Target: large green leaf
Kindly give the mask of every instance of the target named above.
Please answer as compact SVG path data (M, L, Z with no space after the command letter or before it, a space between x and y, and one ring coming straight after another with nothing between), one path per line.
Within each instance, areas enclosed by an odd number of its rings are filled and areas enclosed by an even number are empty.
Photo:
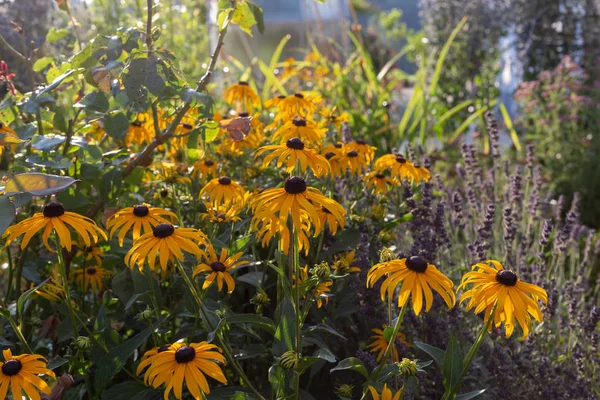
M457 339L453 336L451 336L443 359L443 366L442 370L443 380L443 384L447 391L451 389L456 383L461 373L463 366L463 359Z
M352 370L357 372L364 376L368 380L369 374L366 368L361 360L355 357L350 357L340 361L337 366L331 369L330 372L348 370Z
M259 315L253 314L236 314L238 315L230 316L226 317L226 322L231 325L232 324L243 324L247 323L258 327L272 334L275 333L276 327L274 322L270 318Z
M73 75L81 73L85 69L81 68L76 69L72 69L55 78L52 83L47 86L38 93L36 97L39 98L45 94L50 92L57 88L63 81Z
M104 127L109 136L115 139L120 140L124 140L127 133L129 129L130 123L127 117L122 112L118 112L113 114L108 114L104 119Z
M102 395L102 400L152 400L164 397L162 391L156 390L135 381L126 381L112 386L104 391Z
M437 347L421 342L415 340L414 345L426 353L431 356L436 363L439 369L443 369L443 362L445 351Z
M293 304L291 302L288 298L284 298L280 305L280 310L281 314L280 318L280 322L275 333L275 339L273 345L273 352L275 356L280 356L287 351L294 349L296 337L295 326L296 316Z
M0 196L0 235L2 235L6 229L13 222L16 213L14 204L10 200L7 196Z
M78 181L70 177L53 175L38 173L25 173L15 175L7 182L5 189L5 196L13 196L22 193L29 193L35 196L46 196L55 194L67 188Z
M34 287L30 289L25 292L18 298L17 303L17 314L19 318L21 318L24 308L26 302L32 294L46 283L49 279L49 278L40 283Z

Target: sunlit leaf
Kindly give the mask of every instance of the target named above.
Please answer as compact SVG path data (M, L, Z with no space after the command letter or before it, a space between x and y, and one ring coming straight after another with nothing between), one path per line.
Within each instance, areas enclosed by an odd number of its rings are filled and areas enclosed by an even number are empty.
M67 176L61 176L39 173L24 173L22 174L14 175L7 183L5 189L5 196L13 196L20 193L29 193L35 196L46 196L54 194L66 189L66 188L79 181Z

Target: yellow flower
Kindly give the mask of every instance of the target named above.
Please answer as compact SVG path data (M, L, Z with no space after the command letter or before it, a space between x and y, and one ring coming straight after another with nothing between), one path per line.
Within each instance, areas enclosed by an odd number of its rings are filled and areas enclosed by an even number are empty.
M177 216L172 212L159 208L155 208L146 203L140 205L124 208L118 211L109 218L106 225L111 238L116 231L120 229L118 237L120 246L123 246L124 239L128 231L132 230L133 240L137 240L142 234L151 232L152 228L162 223L172 223L178 220Z
M278 247L280 251L287 255L289 251L291 240L289 229L286 224L282 223L279 217L273 216L271 217L255 223L252 228L257 231L256 235L261 241L261 246L266 247L271 240L279 233ZM310 243L307 234L309 231L311 226L306 213L302 213L302 225L298 228L298 246L299 252L304 251L305 255L307 255L310 248Z
M219 178L215 178L210 181L201 189L200 194L201 198L205 196L208 197L208 201L216 206L223 205L227 205L243 203L245 192L241 186L230 178L226 176L222 176Z
M343 227L344 223L344 220L340 220L336 214L332 213L329 209L324 206L320 206L322 207L317 207L317 213L319 220L323 227L327 224L332 235L336 235L339 227Z
M239 214L241 210L239 206L234 204L228 205L221 205L215 206L209 203L204 203L207 210L207 213L201 213L201 217L212 222L219 223L228 223L241 221L241 219L238 214Z
M14 357L10 349L7 349L2 351L5 362L0 362L0 399L4 399L8 398L8 390L11 389L12 397L19 400L23 398L22 391L33 400L40 400L39 391L50 396L51 390L47 383L38 376L44 374L56 379L54 373L46 367L46 360L43 356L36 354L24 354Z
M307 171L309 166L316 177L320 177L331 171L330 170L329 162L323 157L317 154L314 150L306 148L302 140L298 138L292 138L287 140L286 145L271 145L262 147L255 152L255 158L267 152L273 151L263 159L263 167L265 167L277 157L277 167L280 168L285 163L287 173L291 173L298 163L302 172Z
M24 141L17 136L16 132L1 122L0 123L0 156L2 156L3 150L6 146L13 146Z
M186 345L182 343L174 343L165 350L157 353L147 358L138 366L137 373L140 374L145 368L149 367L144 374L144 381L156 388L166 383L164 399L167 400L172 389L176 399L182 399L182 392L184 381L192 396L197 400L204 398L204 394L210 394L210 389L205 374L222 383L228 383L218 363L226 364L224 356L220 353L221 349L215 345L203 342Z
M355 256L355 252L351 251L343 255L336 255L334 264L332 266L333 269L343 274L347 273L360 272L361 268L357 266L358 261Z
M478 314L485 310L484 321L488 320L496 302L497 306L493 316L493 323L498 328L503 322L505 326L505 335L508 339L513 333L515 326L515 318L520 326L523 334L521 340L525 339L528 335L532 324L532 316L537 322L542 322L543 316L539 307L538 301L548 302L548 297L546 291L538 286L521 281L513 271L507 270L496 260L488 260L484 263L477 263L472 267L473 271L466 273L463 277L458 290L472 284L471 289L463 293L460 299L461 303L468 299L467 310L475 308L474 312Z
M349 170L351 174L357 175L361 174L364 168L366 168L367 164L364 157L361 157L357 151L353 150L348 150L348 147L345 147L343 154L335 155L329 159L330 163L335 163L339 164L340 172L342 175L347 170Z
M188 176L180 176L187 172L184 166L164 161L160 161L160 170L156 173L152 175L152 181L158 180L170 184L178 183L185 184L190 184L191 180Z
M325 122L334 124L339 131L342 122L348 122L348 114L346 113L339 114L337 111L337 107L334 106L331 110L324 108L320 110L319 114L325 118Z
M388 154L378 158L375 162L375 170L380 173L388 168L391 170L392 176L398 179L418 183L422 181L426 182L430 180L430 173L428 169L414 165L403 156L402 155Z
M86 261L90 261L93 258L96 262L97 265L101 265L103 261L104 254L101 248L94 243L90 246L86 246L84 242L80 238L77 243L78 251L76 257L82 256Z
M380 361L384 355L387 348L389 342L385 337L382 329L375 328L371 331L375 334L370 337L372 341L367 347L371 353L377 353L377 361ZM394 362L399 361L399 355L397 347L394 342L392 349L392 354ZM397 338L400 339L403 344L408 345L404 333L398 332ZM386 325L382 326L385 330Z
M250 110L250 109L259 108L261 104L260 98L255 92L248 84L249 83L241 81L231 86L226 89L223 94L225 101L229 104L242 104L243 107Z
M267 110L268 109L275 107L278 107L280 102L287 97L284 95L279 95L277 96L272 98L266 101L265 100L264 106Z
M195 179L206 178L210 176L217 176L217 165L214 161L209 159L199 161L195 162L193 166L192 175Z
M393 395L391 390L387 387L387 384L384 384L384 386L380 396L376 389L372 386L369 385L368 387L374 400L399 400L403 390L398 390L395 395Z
M424 311L428 312L433 304L433 294L431 289L439 293L450 309L455 305L456 299L452 289L453 285L452 281L445 276L433 265L428 263L421 256L413 256L407 259L393 260L375 265L369 271L367 277L367 287L373 287L378 280L383 276L387 276L381 286L380 291L382 301L384 302L386 291L390 300L393 295L397 286L402 284L398 299L398 307L404 307L412 293L412 304L415 314L419 315L422 309L425 297L426 310Z
M71 274L71 277L75 282L77 286L86 290L90 287L93 292L99 293L104 287L105 280L111 276L111 272L99 266L90 266L92 267L81 268L73 270Z
M365 164L370 164L374 158L376 147L368 145L364 140L356 140L345 145L347 151L353 151L357 152L359 156L363 158Z
M321 308L323 305L327 305L329 300L330 287L334 283L331 281L325 281L327 282L320 283L317 287L314 292L314 296L316 300L317 308Z
M5 245L8 246L13 240L22 235L25 235L21 244L21 249L25 248L35 233L45 229L42 236L43 242L47 249L54 251L48 244L48 237L54 230L60 240L61 246L65 248L70 252L72 247L72 241L68 226L75 230L82 239L86 246L90 246L94 243L98 241L100 237L107 239L105 232L97 226L95 222L91 219L75 213L66 211L61 203L55 202L50 202L44 206L43 212L35 214L19 223L8 228L5 232L2 237L8 237Z
M136 120L130 123L129 129L127 133L125 138L125 142L134 144L141 145L145 143L149 143L153 140L154 136L153 129L153 123L152 116L147 113L144 113L137 116ZM140 116L142 116L146 119L140 120Z
M366 187L369 188L374 189L375 193L379 195L386 195L390 188L399 186L401 184L397 180L387 177L381 173L374 171L367 174L363 179Z
M248 263L247 261L243 260L239 261L239 258L243 255L242 251L228 258L228 253L225 248L221 249L220 257L217 257L216 253L212 245L207 245L206 251L202 255L202 263L197 266L193 273L193 277L204 272L210 272L206 277L203 284L202 289L205 290L216 280L218 286L218 290L221 291L223 287L223 280L227 284L227 293L232 293L235 287L235 283L230 273L232 270Z
M60 277L56 274L52 273L48 281L38 289L34 292L44 298L52 302L60 302L65 295L65 291L62 285Z
M299 138L305 142L309 142L315 146L319 145L322 141L327 130L323 128L319 128L313 121L302 118L295 118L286 122L278 129L273 133L273 141L279 141L282 143L293 138Z
M252 221L253 226L258 226L259 222L267 223L273 216L278 215L280 222L280 226L286 226L288 218L290 214L293 221L294 225L298 229L303 226L303 213L305 213L310 223L315 226L315 236L323 230L323 224L317 213L318 208L324 207L332 213L337 223L343 227L345 220L346 211L339 203L322 195L320 191L312 187L308 187L304 179L300 177L293 176L285 180L284 188L276 188L268 189L257 196L252 205L254 214Z
M146 258L151 269L156 271L155 265L156 257L159 256L163 277L166 273L168 260L172 261L174 255L179 261L184 261L183 251L198 255L202 253L197 243L206 241L206 237L201 231L191 228L176 228L172 225L167 223L161 223L153 228L152 232L143 235L137 239L125 257L125 262L131 269L137 264L140 271L142 271Z
M314 113L316 108L315 104L320 100L319 96L311 93L295 93L281 100L278 105L278 108L286 115L291 117L296 116L310 116Z

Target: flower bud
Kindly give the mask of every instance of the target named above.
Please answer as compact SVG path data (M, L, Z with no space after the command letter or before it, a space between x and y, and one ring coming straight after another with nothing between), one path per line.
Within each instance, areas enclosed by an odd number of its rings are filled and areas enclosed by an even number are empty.
M328 278L329 278L330 272L330 268L327 262L322 262L322 263L315 265L315 266L312 271L315 276L317 276L320 280L324 280Z
M380 263L384 263L393 260L397 259L396 254L389 248L385 247L380 251L380 255L379 259Z
M75 340L75 345L77 348L85 351L90 349L91 345L91 340L89 337L85 336L78 336Z
M401 374L405 377L411 377L416 375L418 369L416 361L411 360L407 358L402 358L401 362L397 363L398 366Z
M294 351L293 350L289 350L282 355L279 361L282 368L290 370L293 370L298 368L300 364L300 355Z

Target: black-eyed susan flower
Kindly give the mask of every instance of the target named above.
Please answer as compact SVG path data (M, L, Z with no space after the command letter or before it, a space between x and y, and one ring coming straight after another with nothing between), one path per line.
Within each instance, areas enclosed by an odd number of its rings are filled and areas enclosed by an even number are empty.
M206 159L204 160L198 161L194 163L192 171L192 175L195 179L206 178L210 176L214 177L217 176L217 166L216 162L210 159Z
M198 243L207 241L205 235L199 230L192 228L176 228L172 225L167 223L161 223L153 228L151 232L144 234L134 241L133 245L125 257L125 262L131 269L137 264L139 269L142 270L145 263L147 261L151 269L156 271L156 257L159 256L160 266L164 274L166 273L169 260L173 261L173 255L180 261L184 261L183 251L198 255L203 254L200 249Z
M169 349L172 346L169 344L158 347L155 347L145 352L142 357L139 365L138 365L136 373L139 375L140 373L154 362L157 355Z
M380 395L376 388L373 388L375 387L369 385L368 387L373 399L374 400L400 400L400 396L402 395L403 391L404 390L398 390L394 395L392 391L392 390L387 387L387 384L384 384L384 386L382 390Z
M206 211L205 213L201 213L201 217L206 220L217 223L228 223L241 221L241 218L239 216L241 209L239 205L233 204L228 204L215 206L210 203L205 203Z
M247 82L241 81L229 87L224 91L223 95L226 102L233 105L237 104L241 104L243 108L250 109L259 108L261 104L260 98Z
M280 110L287 115L292 116L298 115L303 116L309 116L314 113L316 108L315 104L311 101L307 95L302 93L295 93L281 100L277 105Z
M155 388L166 384L164 399L168 400L171 390L177 400L182 398L184 380L187 388L193 397L198 400L204 398L203 394L210 394L210 389L206 375L222 383L228 383L218 362L225 365L225 359L219 347L203 341L199 343L191 343L187 346L183 343L172 343L167 349L162 351L156 350L156 354L149 358L152 362L141 363L137 371L139 375L147 366L148 368L144 374L144 381Z
M391 188L399 186L400 182L396 180L386 176L382 173L376 171L372 171L364 176L363 180L366 187L374 190L377 195L385 195Z
M330 198L323 196L321 192L317 189L307 186L306 181L300 177L294 176L286 179L283 188L276 188L268 189L257 195L252 204L254 213L253 220L253 225L258 226L258 222L268 223L276 214L279 218L280 222L280 227L286 225L290 214L294 224L299 229L303 224L303 218L308 217L308 221L315 227L315 235L321 232L323 228L323 224L320 219L317 212L321 207L325 207L334 217L336 221L340 226L344 226L346 212L340 204Z
M364 164L370 164L374 158L376 147L371 146L364 141L359 139L351 142L345 145L346 151L353 151L357 152L360 157L364 159Z
M48 281L35 291L36 294L52 302L58 302L62 300L65 296L65 291L62 285L60 276L54 273L52 273Z
M109 218L106 225L109 230L109 234L111 238L120 229L118 237L120 246L123 246L124 239L128 231L132 229L132 236L133 240L137 240L142 234L151 232L154 227L162 223L173 223L178 220L177 216L172 212L159 208L155 208L146 203L130 207L124 208L118 211Z
M398 299L398 307L404 307L411 296L414 313L419 316L425 302L426 307L425 312L429 311L433 303L433 296L432 289L442 297L450 309L455 305L456 299L454 294L452 281L440 272L435 267L420 256L413 256L397 260L392 260L375 265L369 271L367 277L367 287L372 287L382 276L386 277L380 288L381 300L385 300L386 293L391 299L397 286L402 284Z
M283 143L292 138L299 138L304 142L316 146L321 143L327 130L323 128L319 128L313 121L302 118L296 117L295 118L286 122L278 129L273 133L273 141L279 141Z
M13 146L24 141L17 136L16 132L0 121L0 156L2 156L3 151L6 146Z
M5 362L0 362L0 399L7 399L9 388L11 391L13 399L23 399L22 391L27 396L33 400L40 400L40 392L50 396L51 390L47 383L38 376L44 374L55 379L55 374L47 368L46 360L43 356L36 354L25 354L14 356L9 348L2 351Z
M77 241L78 252L76 253L76 257L82 256L86 261L90 261L94 258L96 265L102 265L104 254L103 249L96 244L98 243L94 243L90 246L86 246L82 239L80 237L78 243Z
M210 272L205 278L202 288L205 291L212 283L216 281L218 286L218 290L221 291L223 287L223 280L227 284L227 293L232 293L235 287L235 283L230 273L232 270L248 263L246 260L239 260L243 253L244 252L239 252L229 257L226 249L222 248L218 258L212 245L207 245L206 250L202 254L201 258L203 262L196 267L193 273L193 277L204 272Z
M190 177L184 176L187 172L184 166L179 164L164 161L160 161L159 168L152 176L152 181L162 181L169 184L179 183L184 184L190 184L191 182Z
M306 148L304 142L298 138L290 138L285 144L264 146L257 150L255 154L257 157L267 152L271 152L263 158L263 167L265 167L277 158L277 167L280 168L284 164L288 173L293 171L297 164L303 173L310 167L315 176L319 177L327 174L330 170L329 162L324 158L311 149Z
M125 142L128 143L140 145L146 143L150 143L153 139L152 117L148 114L139 114L135 121L131 122L127 133L125 137ZM141 115L146 115L146 119L140 119Z
M49 246L48 239L52 232L56 232L60 240L61 246L71 252L72 244L72 239L69 227L76 231L82 239L86 246L90 246L102 237L106 240L107 236L103 230L97 226L95 222L89 218L76 213L65 211L62 203L56 202L51 202L45 205L41 213L36 213L31 217L26 219L19 223L8 228L3 235L3 237L8 237L6 243L7 247L14 239L24 234L21 244L21 249L25 248L35 233L44 229L42 237L44 245L51 251L55 251Z
M402 180L406 180L410 182L426 182L430 180L430 174L429 169L413 165L413 163L407 160L403 155L388 154L378 158L375 162L375 170L380 173L389 168L393 177Z
M254 223L253 228L256 232L257 237L261 240L261 246L266 247L269 243L279 233L278 247L280 251L287 255L289 252L291 240L291 236L290 231L286 224L281 221L276 215L271 217ZM307 235L311 228L310 222L306 213L303 213L301 218L302 224L300 227L296 227L298 234L298 248L299 252L303 252L307 255L310 248L310 242Z
M385 338L384 331L378 328L375 328L371 330L374 334L370 337L371 343L367 347L371 353L377 353L377 361L379 362L385 354L389 341ZM399 353L395 342L392 347L392 354L394 362L399 360ZM398 331L397 339L399 339L403 344L408 345L404 334ZM385 330L386 325L382 326Z
M348 147L345 147L343 153L336 155L329 159L330 163L338 163L342 174L347 170L352 174L357 175L362 173L363 169L367 167L367 163L365 162L365 158L360 155L356 150L348 150Z
M339 227L343 227L343 220L339 220L337 216L325 206L320 206L322 207L317 207L317 214L320 221L323 227L327 224L329 228L331 234L335 236L337 233Z
M277 107L282 100L286 98L286 96L284 95L278 95L278 96L271 98L264 102L264 107L267 109L274 108L272 107Z
M327 305L329 301L330 293L331 289L330 288L334 282L330 281L327 281L318 284L314 291L314 295L316 304L317 304L317 308L321 308L323 305Z
M219 178L215 178L210 181L201 189L200 194L201 198L205 196L207 197L209 202L217 206L225 204L225 205L239 203L243 202L245 192L241 185L226 176L222 176Z
M341 113L341 114L337 111L337 107L334 106L332 109L322 108L318 113L324 118L326 123L334 124L339 131L342 122L348 122L348 113Z
M111 272L99 266L92 266L88 267L75 269L71 272L71 280L72 278L77 286L85 291L89 289L96 293L97 293L104 289L106 280L111 276Z
M338 254L334 256L334 262L332 268L342 274L360 272L360 268L358 265L358 261L355 256L354 250L349 252L342 255Z
M493 323L498 328L503 322L505 326L505 337L510 337L514 331L515 325L515 319L520 326L523 334L521 340L525 339L528 335L532 324L532 316L536 321L541 322L543 318L538 301L548 302L548 297L546 291L538 286L521 281L513 271L504 269L500 262L493 260L489 260L476 264L472 267L472 271L464 275L458 289L464 288L468 285L473 285L470 290L463 293L460 299L461 303L468 300L467 310L475 308L474 312L478 314L485 310L485 322L489 319L495 303L498 303L493 316Z

